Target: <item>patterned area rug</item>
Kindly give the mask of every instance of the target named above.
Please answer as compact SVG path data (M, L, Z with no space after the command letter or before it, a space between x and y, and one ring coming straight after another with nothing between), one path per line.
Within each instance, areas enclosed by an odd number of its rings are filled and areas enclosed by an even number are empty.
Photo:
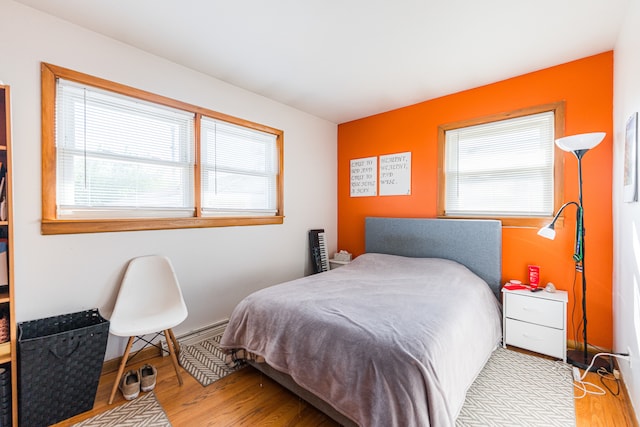
M143 393L137 398L125 404L76 424L72 427L171 427L171 424L153 392Z
M219 346L222 335L221 334L193 345L181 345L179 360L180 365L205 387L212 383L241 368L235 369L228 367L224 361L225 356Z
M566 363L541 358L506 349L499 348L494 353L468 392L466 400L456 423L457 427L484 426L568 427L575 426L575 413L572 368Z

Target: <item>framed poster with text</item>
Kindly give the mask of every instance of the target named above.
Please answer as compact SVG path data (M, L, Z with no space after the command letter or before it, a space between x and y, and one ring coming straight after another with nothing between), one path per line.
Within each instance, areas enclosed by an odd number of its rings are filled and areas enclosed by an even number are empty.
M377 157L370 157L368 158L352 159L350 162L350 196L354 197L377 196Z
M397 195L411 195L411 152L400 153L380 156L380 196Z

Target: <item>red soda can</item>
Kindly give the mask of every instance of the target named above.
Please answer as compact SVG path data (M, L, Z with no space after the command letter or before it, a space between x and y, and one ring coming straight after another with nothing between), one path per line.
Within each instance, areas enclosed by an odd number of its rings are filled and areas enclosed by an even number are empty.
M540 282L540 267L536 265L529 265L528 267L529 279L529 284L533 287L538 287Z

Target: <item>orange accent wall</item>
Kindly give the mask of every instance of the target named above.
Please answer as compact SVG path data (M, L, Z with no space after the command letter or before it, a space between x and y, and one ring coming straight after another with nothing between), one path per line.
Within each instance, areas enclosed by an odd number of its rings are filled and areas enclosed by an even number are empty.
M610 348L612 344L612 205L613 56L611 51L503 81L338 125L338 247L358 255L364 252L364 217L369 216L432 217L436 215L437 191L437 131L439 125L564 100L566 108L565 135L598 131L605 131L607 135L603 142L583 157L583 198L585 209L585 267L587 282L588 339L590 344ZM552 241L537 236L537 229L503 227L503 280L516 279L527 281L527 265L532 264L541 265L541 283L553 282L560 289L569 291L568 318L568 339L582 342L581 332L576 336L581 316L581 283L574 273L573 252L575 221L574 210L567 210L565 226L557 229L557 238ZM350 197L350 160L407 151L412 152L411 196ZM577 161L571 153L563 153L565 162L564 201L578 200Z

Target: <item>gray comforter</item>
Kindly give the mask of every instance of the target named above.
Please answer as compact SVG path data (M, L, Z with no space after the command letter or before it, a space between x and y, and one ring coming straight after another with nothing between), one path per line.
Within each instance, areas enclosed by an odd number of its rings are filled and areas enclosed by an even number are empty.
M501 339L501 317L499 303L487 284L465 267L452 261L430 258L410 258L378 254L363 254L347 266L260 290L241 301L232 314L220 345L227 350L242 349L263 357L270 366L291 376L299 385L315 394L361 426L453 426L464 401L466 392Z

